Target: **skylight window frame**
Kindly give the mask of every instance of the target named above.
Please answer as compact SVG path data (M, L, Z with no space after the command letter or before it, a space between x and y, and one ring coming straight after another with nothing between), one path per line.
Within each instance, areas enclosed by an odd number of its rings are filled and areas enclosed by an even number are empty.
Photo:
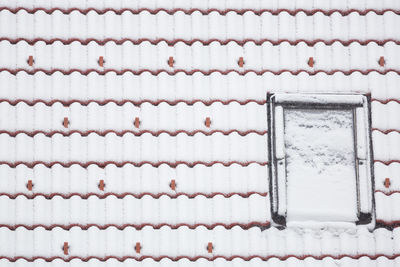
M316 109L323 109L352 110L353 116L353 133L357 198L357 219L356 224L367 224L374 227L375 210L374 199L374 181L372 140L371 121L371 99L370 95L355 94L342 95L338 94L286 94L278 93L276 94L267 94L268 143L269 155L269 178L271 209L271 214L273 223L281 226L286 226L287 210L286 202L287 200L287 190L286 161L284 131L284 110L288 108L304 109L312 107Z

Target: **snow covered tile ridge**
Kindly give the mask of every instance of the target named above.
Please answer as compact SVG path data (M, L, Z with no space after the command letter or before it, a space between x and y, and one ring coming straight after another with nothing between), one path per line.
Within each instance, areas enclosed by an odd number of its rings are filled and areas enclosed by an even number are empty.
M400 151L400 89L400 36L396 25L400 25L400 2L396 0L332 0L328 1L288 0L271 1L261 0L68 0L2 0L0 4L0 266L62 266L153 266L336 267L400 267ZM372 142L374 147L376 228L369 231L362 225L343 223L290 222L284 227L276 227L271 214L270 166L268 136L267 93L277 93L283 101L286 94L340 94L344 97L329 97L328 101L360 103L358 98L350 95L371 95Z
M46 13L39 10L29 13L23 10L13 13L6 9L0 10L0 25L7 25L7 27L0 27L0 36L6 36L10 39L24 38L28 39L43 38L55 38L68 39L72 38L87 39L92 38L99 39L108 38L121 39L125 38L138 39L146 38L151 39L201 39L205 40L214 39L254 39L258 40L266 38L273 40L285 39L289 40L308 39L320 39L329 40L338 39L346 41L356 39L364 40L373 39L395 39L397 35L397 29L391 26L400 24L400 16L392 10L384 12L375 12L371 11L362 15L356 12L351 12L343 16L338 12L325 14L318 12L308 15L303 12L292 14L285 12L280 12L273 14L266 12L259 14L252 12L246 12L242 14L234 12L223 14L216 12L211 12L204 15L200 12L195 12L187 14L181 11L174 12L170 14L163 11L153 14L147 11L133 13L128 11L119 13L109 10L100 14L93 11L81 13L77 11L68 12L64 14L59 11ZM16 30L19 22L27 27L20 27ZM51 28L51 36L49 26L55 23L56 27ZM364 25L379 25L379 27L368 27ZM142 54L139 56L155 56L155 55ZM183 25L193 25L190 29ZM86 23L86 27L82 27L82 23Z
M144 9L184 9L189 10L193 9L208 10L220 10L235 9L240 10L244 9L261 10L266 9L273 10L277 10L281 9L290 11L297 10L319 10L323 11L340 10L346 11L349 10L365 10L374 9L378 11L386 9L400 9L400 4L395 0L371 1L349 1L345 0L325 1L291 0L269 1L223 0L206 1L198 0L187 1L175 0L168 1L148 0L144 1L136 0L127 1L121 0L100 0L78 1L69 1L55 0L50 2L44 1L17 0L5 0L1 2L4 7L15 8L43 8L50 9L55 8L68 9L73 8L86 9L90 8L103 9L131 9L135 10Z
M204 227L198 227L195 231L182 227L172 231L165 227L158 229L146 227L141 230L137 230L131 227L120 230L113 228L102 230L95 227L84 230L76 227L69 230L58 228L49 231L42 228L38 228L32 231L24 228L19 228L14 231L4 228L0 228L0 234L3 239L8 241L6 246L4 241L0 246L2 257L11 260L26 259L31 262L36 259L53 260L58 258L67 260L76 259L86 260L95 259L102 261L114 258L119 260L134 259L141 261L147 259L160 260L165 258L175 261L182 259L197 261L203 258L209 260L215 260L219 258L231 261L238 259L250 260L256 258L266 261L277 259L286 261L291 258L302 259L319 259L330 258L339 260L344 258L359 259L363 257L375 260L379 257L394 259L399 256L398 228L392 232L384 229L380 229L370 232L362 228L357 230L319 231L309 230L303 231L288 229L281 231L271 228L263 232L258 228L243 229L238 227L227 229L219 226L210 231ZM67 240L69 247L68 255L63 255L62 244ZM206 248L209 241L213 243L213 254L208 254ZM132 248L139 241L141 246L140 254L136 253ZM25 241L16 246L20 236L25 236ZM37 254L34 243L41 247L41 254ZM41 235L40 242L33 237ZM228 245L225 240L232 240ZM186 240L193 240L193 242L186 242Z
M296 103L325 104L323 103L341 104L345 103L352 104L363 104L365 100L363 96L359 95L348 95L342 94L344 95L330 94L318 95L296 94L286 94L278 93L273 95L276 102L277 103L291 102Z
M265 70L276 72L282 70L327 71L338 70L346 72L353 70L364 71L374 69L378 71L383 71L378 60L383 53L390 60L386 60L385 69L399 69L399 63L396 59L400 53L400 46L394 42L388 42L381 46L377 46L376 42L371 42L366 45L357 42L353 42L348 45L338 42L327 44L319 42L311 46L304 42L294 45L284 42L279 45L274 45L270 42L266 42L256 45L255 41L242 44L235 42L230 42L223 44L216 41L209 44L179 42L169 45L165 42L145 41L140 42L130 39L118 44L112 40L95 39L87 44L86 39L79 39L72 43L68 43L64 40L41 39L33 44L28 44L30 37L15 42L11 40L0 40L0 49L4 54L11 55L0 62L0 69L6 70L21 69L28 71L34 71L27 67L26 60L32 54L34 58L34 69L48 72L52 69L58 69L65 72L72 70L84 72L88 70L101 72L113 70L117 72L131 71L138 72L145 70L155 72L163 70L172 72L173 70L168 63L169 56L174 56L174 69L189 72L196 70L204 72L217 71L248 71L261 72ZM307 62L311 55L315 60L315 65L311 68ZM245 62L241 67L238 61L241 56ZM104 62L101 66L98 61L101 55ZM284 55L279 52L282 48L286 49ZM297 56L296 61L290 59ZM226 42L223 38L220 42ZM348 58L349 53L353 55ZM355 55L353 51L358 51Z

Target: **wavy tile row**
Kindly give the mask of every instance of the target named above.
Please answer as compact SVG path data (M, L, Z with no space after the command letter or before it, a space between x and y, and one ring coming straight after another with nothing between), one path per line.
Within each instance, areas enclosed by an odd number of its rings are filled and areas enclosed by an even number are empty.
M70 228L74 226L85 229L91 225L104 229L114 225L117 229L124 229L126 225L141 229L146 226L158 229L164 225L174 228L187 227L193 229L199 226L210 228L220 225L226 228L237 226L248 229L252 226L268 226L271 220L269 202L269 196L265 194L252 193L245 196L234 194L227 196L217 194L210 198L200 194L192 198L185 195L180 195L173 198L167 195L162 195L157 198L151 195L144 195L139 198L128 194L120 198L110 194L103 198L92 194L86 198L76 195L65 198L59 195L55 195L49 198L39 194L33 198L22 195L11 198L6 195L0 195L0 203L4 209L0 216L0 229L6 228L11 229L23 227L28 229L44 227L49 230L55 227ZM400 199L400 194L393 194L389 196L379 193L375 194L376 209L376 221L378 225L387 227L400 225L400 219L397 209ZM352 225L342 225L346 229Z
M19 165L13 169L7 165L0 165L0 182L1 194L8 194L12 196L23 194L30 196L37 194L45 194L49 196L55 193L67 196L71 194L80 194L86 196L93 194L106 197L109 193L122 195L129 193L139 196L153 194L167 194L172 197L177 196L181 193L192 194L200 193L210 195L217 193L225 194L236 193L247 194L251 192L269 192L268 174L268 167L254 163L247 166L241 166L237 164L226 166L215 164L209 167L202 165L197 165L191 168L186 165L179 165L173 168L165 164L158 167L154 167L148 164L138 167L129 164L119 167L111 164L102 169L96 165L91 165L86 168L76 164L69 167L63 167L58 164L50 168L40 165L30 168L25 165ZM400 163L394 163L387 165L378 162L374 164L375 188L381 194L398 194L400 190ZM105 186L103 192L99 188L99 180L104 180ZM31 193L27 187L28 180L32 180L33 185ZM176 183L175 191L171 189L170 184L173 179ZM390 184L389 188L385 187L385 178L389 178Z
M192 137L183 134L175 136L163 135L157 137L147 133L139 137L129 133L121 137L112 134L104 137L93 135L83 137L78 134L74 134L69 137L65 137L61 135L56 135L50 138L43 135L37 135L32 138L25 135L19 135L12 137L6 134L0 134L0 163L8 162L12 163L17 162L63 162L68 164L72 162L91 163L102 163L112 161L119 163L132 162L139 164L147 162L179 162L187 162L192 165L198 162L204 162L211 163L215 161L227 162L234 161L244 162L261 161L267 161L267 139L263 136L252 133L246 136L241 136L236 133L230 135L216 134L209 136L197 134Z
M198 132L206 135L219 133L230 134L237 132L241 135L256 133L262 135L266 134L267 122L266 105L253 102L242 104L235 101L228 104L217 102L207 105L201 102L197 102L191 105L182 102L171 105L165 102L154 105L153 103L145 102L138 106L128 102L121 105L112 102L102 105L93 102L84 105L76 101L65 108L59 101L47 106L42 101L30 106L25 101L15 102L9 101L0 101L0 134L7 133L14 137L20 131L31 136L42 133L51 136L64 132L68 135L75 134L88 135L94 130L93 134L110 135L114 133L119 136L124 135L124 131L129 130L136 135L142 135L148 131L154 135L168 134L173 135L182 134L193 135ZM377 101L372 101L372 127L381 131L392 130L400 131L400 103L394 101L384 104ZM206 117L210 118L210 128L205 125ZM141 121L139 125L134 124L136 117ZM66 116L68 123L66 128L63 121Z
M121 164L125 162L135 162L139 164L147 162L187 162L192 165L198 162L228 162L232 161L245 162L267 162L267 141L265 136L251 133L243 137L236 133L225 135L219 133L209 136L199 134L188 136L184 134L175 136L163 135L157 137L150 134L144 134L140 137L128 133L120 137L112 134L103 137L93 134L82 136L78 134L72 134L69 138L58 134L51 137L47 137L41 134L31 137L23 134L12 137L7 134L0 134L0 146L4 148L0 151L0 163L7 162L11 164L21 162L31 163L36 162L43 162L47 163L60 162L69 165L75 163L89 164L97 162L101 164L113 161ZM374 159L388 164L392 161L399 161L400 157L400 133L396 132L385 134L375 131L373 133Z
M393 163L389 165L385 165L380 163L376 163L374 166L375 189L387 193L385 194L389 194L391 193L396 194L400 193L400 163ZM389 188L386 188L385 183L386 178L388 178L390 183L390 184Z
M385 12L381 15L371 12L364 15L355 12L343 17L340 13L334 13L330 16L319 13L309 16L304 13L294 15L284 12L276 15L266 12L260 15L250 12L241 15L231 11L225 15L214 12L204 16L201 12L195 12L189 15L182 12L178 12L171 15L163 11L156 14L152 14L148 12L141 12L136 15L128 11L119 15L111 11L99 15L94 11L84 14L75 11L69 14L64 14L60 11L48 14L42 11L38 11L31 14L23 10L15 13L3 9L0 13L0 36L7 36L11 38L74 38L120 38L164 38L169 39L178 38L189 39L193 38L206 39L259 39L266 38L274 40L283 39L295 40L300 39L340 39L344 40L357 39L387 39L397 35L397 28L392 26L400 24L400 16L392 11Z
M121 199L113 196L101 199L93 195L87 199L83 199L78 196L74 196L69 199L65 199L60 196L56 196L51 199L47 199L42 196L38 196L31 200L21 195L15 199L11 199L7 196L0 196L0 201L3 211L0 215L0 224L14 225L23 224L27 225L42 224L46 225L57 224L67 225L72 224L96 224L100 225L113 224L119 225L128 224L169 224L173 225L182 223L191 225L202 224L211 225L216 223L228 225L233 223L238 224L245 224L255 222L262 224L270 220L269 196L264 196L257 194L253 194L248 197L243 197L236 195L227 198L218 194L211 199L201 195L191 199L183 195L173 199L165 195L157 199L147 195L139 199L129 195ZM0 231L4 230L0 226Z
M147 227L139 231L132 228L127 228L122 231L114 228L103 230L93 227L85 231L78 228L73 228L68 231L58 228L49 231L39 228L32 231L21 228L14 231L4 228L0 228L0 235L4 241L0 245L2 256L8 256L12 258L17 255L24 255L28 258L38 255L36 248L42 246L40 257L59 256L63 258L74 257L97 257L101 258L111 255L118 257L129 256L133 257L150 256L157 258L162 255L167 255L172 258L183 256L193 258L200 256L207 258L218 256L231 257L235 255L246 258L256 255L263 257L286 259L290 257L316 257L326 255L333 257L341 258L345 255L352 257L364 255L385 255L391 257L398 254L400 249L399 227L392 232L384 229L380 229L370 232L363 228L359 229L324 231L288 229L281 231L271 228L262 232L257 226L247 230L236 227L229 230L218 226L211 231L199 226L195 231L184 227L174 230L165 227L158 230ZM70 247L68 256L63 255L62 244L67 241ZM136 242L140 242L142 247L141 254L136 254L134 248ZM212 254L207 253L207 243L212 241L214 248Z
M317 9L330 10L334 9L345 10L357 9L362 5L363 9L375 9L379 10L387 8L400 8L399 2L395 0L384 0L380 1L366 0L351 1L341 0L322 2L311 2L307 0L300 0L294 1L290 0L270 1L257 1L235 0L221 0L205 1L201 0L183 1L176 0L167 2L158 0L149 0L143 1L135 0L131 1L117 0L104 0L72 1L54 0L50 3L45 1L17 0L4 0L1 5L14 8L19 7L36 8L40 7L47 8L63 8L67 9L72 7L84 9L93 7L99 9L108 8L121 9L122 7L135 9L146 8L164 8L169 9L180 8L191 9L195 8L204 9L219 9L223 10L228 8L237 9L288 9L292 10L301 9Z
M190 132L196 130L209 131L213 129L217 129L225 131L234 130L242 131L253 130L262 132L266 130L266 107L253 102L243 105L236 102L225 105L219 102L207 106L200 102L190 105L183 103L171 106L166 103L162 103L156 106L149 103L144 103L139 107L129 103L119 106L113 103L102 106L95 103L84 106L79 103L72 104L68 107L64 107L60 102L49 107L41 103L31 106L21 103L13 106L6 102L0 102L0 131L11 131L18 130L31 131L40 130L44 131L61 130L65 131L72 130L84 131L89 130L111 130L118 131L129 130L174 131L185 131ZM68 128L64 127L63 118L68 117ZM205 121L208 116L211 122L210 127L206 127ZM141 122L137 128L134 123L137 116Z
M267 92L310 92L319 93L334 92L338 93L371 92L373 98L384 100L393 99L400 101L400 91L398 87L400 80L400 75L394 72L389 72L384 75L374 72L364 75L358 72L347 75L337 73L330 75L322 73L311 76L305 72L295 75L288 72L277 75L266 73L260 76L252 72L242 76L233 72L226 75L219 73L214 73L208 76L201 73L196 73L192 75L181 73L172 76L165 73L153 75L147 71L137 76L129 72L119 76L114 73L108 73L104 75L100 75L94 72L86 76L76 72L69 75L63 75L60 71L50 75L40 72L31 75L25 72L20 72L15 75L3 70L0 74L0 82L2 86L0 93L0 98L13 100L17 99L34 100L42 99L48 101L55 99L64 100L114 100L118 101L131 100L138 102L145 100L166 100L170 101L183 100L199 100L208 101L217 99L224 100L246 100L250 99L265 101Z
M73 192L84 194L94 192L100 194L112 193L122 194L128 192L135 194L146 192L155 194L166 193L173 195L182 192L190 194L201 192L208 194L215 192L225 193L238 192L242 193L251 192L268 192L268 167L255 164L244 166L234 165L227 167L220 164L211 166L197 165L191 169L185 165L179 165L175 169L163 164L158 168L147 165L136 167L128 164L120 168L110 164L103 169L95 165L86 168L76 165L67 168L57 165L50 168L40 165L31 168L21 165L13 169L6 165L0 165L0 183L1 193L8 193L12 194L23 192L28 194L35 193L43 193L50 194L55 192L66 194ZM33 191L29 192L27 188L27 182L30 178L33 182ZM98 187L100 179L104 180L105 188L103 192ZM176 191L172 190L170 186L171 180L176 180Z
M400 256L390 257L380 256L376 259L372 259L366 256L355 259L349 257L345 257L341 259L335 259L332 257L326 257L321 260L311 257L307 257L306 259L291 257L283 261L277 257L269 259L266 261L260 257L255 257L251 259L237 258L231 260L227 260L222 258L217 258L212 261L202 258L192 261L186 258L176 261L166 258L156 261L150 258L141 260L135 259L127 259L120 261L114 258L103 261L96 259L91 259L87 261L83 261L79 259L74 259L68 262L63 259L55 259L49 262L40 259L32 262L28 262L24 259L20 259L13 262L6 259L0 259L0 264L6 267L25 266L29 267L33 266L38 267L50 267L55 265L63 267L70 266L74 267L83 266L94 267L96 266L103 267L111 265L118 267L137 265L160 267L171 266L171 267L186 266L206 267L217 266L225 267L232 266L237 267L241 266L248 267L337 267L337 263L342 267L397 267L400 263Z
M32 67L40 69L50 69L54 68L63 70L78 69L82 70L91 69L110 69L121 70L126 69L139 70L146 69L151 70L172 69L169 65L169 56L174 58L173 69L191 70L196 69L207 71L216 69L221 70L249 70L260 71L266 69L275 71L304 69L309 70L345 70L357 69L361 70L376 69L400 69L400 46L392 42L382 46L372 43L365 46L355 43L347 46L337 43L330 45L319 43L312 47L303 43L293 46L288 43L283 43L277 46L268 43L258 46L251 42L241 46L236 43L225 45L214 43L208 46L197 43L190 46L179 42L173 48L164 43L154 45L145 42L137 45L127 42L121 45L113 43L107 43L104 47L94 43L83 45L77 42L67 46L60 42L49 45L38 43L32 46L24 42L18 42L15 46L3 40L0 44L1 57L0 68L16 69L23 68L29 69L28 62L29 56L33 56L34 63ZM308 65L309 57L313 57L314 63L312 67ZM238 63L240 57L243 57L244 63L242 68ZM101 55L105 63L101 66L98 61ZM379 60L384 55L384 66L380 65Z

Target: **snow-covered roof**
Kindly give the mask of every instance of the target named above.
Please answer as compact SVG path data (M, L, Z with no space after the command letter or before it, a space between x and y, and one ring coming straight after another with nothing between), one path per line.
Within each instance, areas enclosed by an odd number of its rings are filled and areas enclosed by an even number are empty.
M396 266L400 263L400 151L400 32L400 2L396 0L333 0L329 1L289 0L259 1L231 0L86 0L34 0L2 0L0 7L0 266L14 266L15 262L22 266L123 266L138 263L144 266L297 266ZM366 227L339 223L320 229L316 226L279 229L271 225L268 159L266 94L277 93L311 93L370 94L371 100L375 187L376 229L369 231Z

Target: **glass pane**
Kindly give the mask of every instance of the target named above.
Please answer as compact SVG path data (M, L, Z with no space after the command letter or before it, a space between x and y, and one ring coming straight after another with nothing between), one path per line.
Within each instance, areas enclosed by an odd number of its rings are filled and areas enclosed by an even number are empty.
M353 110L305 109L285 109L284 113L285 129L285 137L287 188L287 221L301 221L307 220L326 221L357 221L357 194L354 141L353 130Z

